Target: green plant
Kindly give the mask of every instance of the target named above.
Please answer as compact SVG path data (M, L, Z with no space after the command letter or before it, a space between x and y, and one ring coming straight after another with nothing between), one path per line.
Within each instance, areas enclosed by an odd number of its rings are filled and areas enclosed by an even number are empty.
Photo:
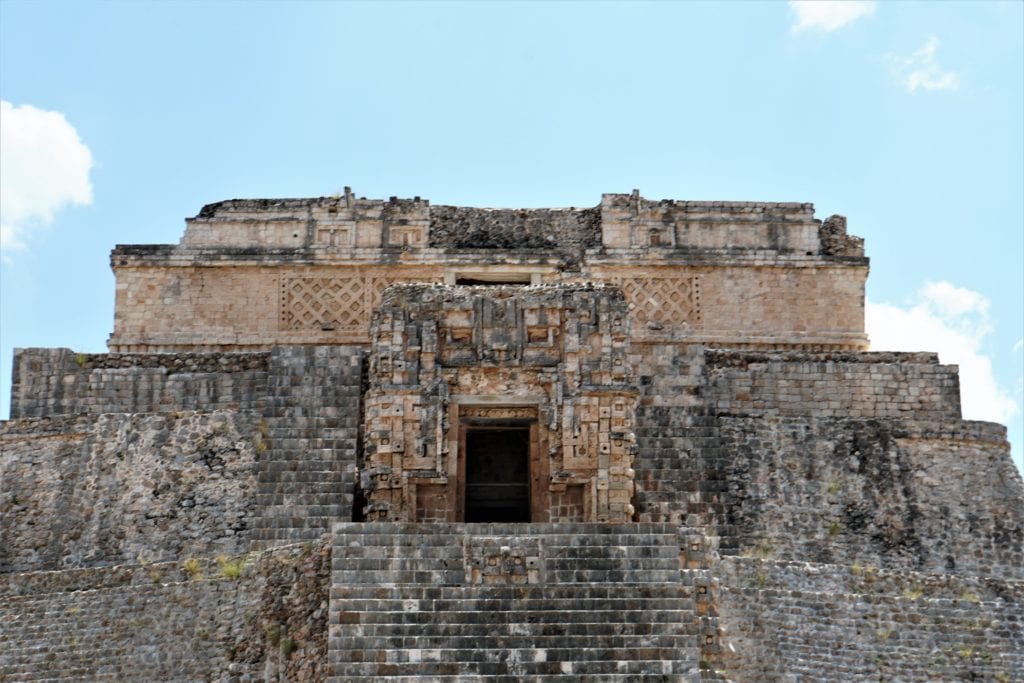
M840 479L834 479L830 481L827 490L828 494L833 495L837 493L841 490L842 486Z
M994 676L995 680L999 683L1009 683L1011 679L1010 674L1004 671L999 671Z
M889 628L879 628L876 632L876 636L879 641L885 642L892 636L893 630Z
M160 583L162 578L162 574L159 568L155 567L151 567L147 572L147 574L152 583Z
M87 362L87 358L86 354L82 353L77 353L75 357L75 362L80 368L84 366Z
M280 640L280 654L283 659L287 659L298 647L293 639L286 636Z
M279 624L266 624L264 628L265 637L268 643L272 646L276 646L280 643L282 635L282 626Z
M915 601L919 599L923 596L924 592L919 586L914 586L912 587L908 587L903 590L902 594L904 598L913 601Z
M222 579L237 580L242 576L246 562L245 558L232 558L222 555L216 558Z
M974 651L972 647L968 646L965 646L957 650L957 655L963 659L969 659L973 657Z
M843 527L842 523L838 520L833 520L829 522L827 527L829 536L835 536L842 532Z
M203 580L202 567L200 561L195 558L188 558L183 564L183 568L191 580Z
M959 595L959 599L963 601L970 602L976 604L981 602L980 596L976 593L970 590L965 590Z

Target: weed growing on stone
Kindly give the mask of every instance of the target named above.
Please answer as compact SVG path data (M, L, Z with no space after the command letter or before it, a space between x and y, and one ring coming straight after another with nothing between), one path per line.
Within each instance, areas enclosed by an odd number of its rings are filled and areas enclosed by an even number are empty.
M188 575L191 580L202 580L203 578L201 563L197 558L189 558L184 562L183 567L184 570Z
M904 589L902 594L904 598L913 601L915 601L919 599L923 596L924 592L921 588L917 586L913 586Z
M842 523L838 520L833 520L829 522L828 527L827 527L829 536L835 536L841 533L843 529Z
M84 366L87 360L86 354L82 353L77 353L75 359L76 363L80 368Z
M881 628L876 631L876 637L879 641L884 642L888 640L891 636L893 632L892 629L886 628Z
M285 636L280 640L280 652L282 659L287 659L297 648L295 641L289 637Z
M223 555L216 557L219 568L221 577L230 580L237 580L242 576L246 562L246 558L237 558L233 559Z
M842 487L840 480L834 479L830 481L827 491L829 495L834 495L840 491Z
M966 590L960 594L959 599L960 600L976 604L981 602L981 598L978 594L970 590Z

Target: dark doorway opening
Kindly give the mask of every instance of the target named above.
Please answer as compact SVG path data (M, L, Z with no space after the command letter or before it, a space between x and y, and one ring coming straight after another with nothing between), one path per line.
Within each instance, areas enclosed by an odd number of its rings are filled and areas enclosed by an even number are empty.
M530 432L528 427L502 427L498 428L468 428L466 434L465 521L473 523L486 522L530 522L529 460L530 448Z
M456 278L455 285L468 286L493 286L524 285L530 285L532 280L529 274L525 276L514 276L507 279L489 279L466 277L460 277Z

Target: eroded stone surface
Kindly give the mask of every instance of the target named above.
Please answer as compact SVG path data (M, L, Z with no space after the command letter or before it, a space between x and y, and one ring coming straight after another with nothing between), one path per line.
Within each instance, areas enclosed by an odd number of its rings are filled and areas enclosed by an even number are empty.
M868 259L841 215L818 221L810 204L647 200L638 194L606 194L593 209L499 209L435 206L422 199L366 200L348 191L331 199L231 200L202 207L178 245L119 245L111 255L118 291L110 354L79 354L67 349L22 349L15 352L11 420L0 430L0 679L284 681L435 680L1023 680L1024 485L1011 460L1003 426L960 420L958 371L930 353L866 353L862 311Z

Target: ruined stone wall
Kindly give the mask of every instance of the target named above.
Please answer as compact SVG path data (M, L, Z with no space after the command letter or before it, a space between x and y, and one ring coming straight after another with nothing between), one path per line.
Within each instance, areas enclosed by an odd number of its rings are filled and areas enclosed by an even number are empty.
M12 419L77 414L168 412L184 410L260 409L266 396L268 353L182 354L84 354L65 349L34 349L16 349L12 379Z
M649 201L635 195L605 195L600 207L588 209L488 209L431 205L422 199L366 200L346 192L345 197L272 200L232 200L207 206L189 221L180 245L120 245L110 257L117 281L114 331L108 343L112 351L170 351L194 349L265 349L272 345L369 343L369 320L387 284L405 282L456 282L459 278L540 283L596 281L621 285L630 304L634 333L640 339L739 344L761 348L858 349L867 346L863 330L863 290L868 267L860 240L846 235L845 220L836 216L821 224L809 204Z
M905 418L928 420L956 420L960 419L959 384L956 366L939 365L937 354L855 353L806 354L797 352L776 354L709 351L705 356L706 387L701 391L707 406L719 412L774 415L813 415L851 417Z
M0 423L0 572L94 566L128 562L165 560L189 556L239 553L248 550L248 530L256 513L256 459L261 448L260 415L251 411L217 411L205 413L185 412L162 414L114 414L17 420Z
M830 418L724 417L717 418L721 450L730 455L726 464L710 473L721 481L722 531L734 537L738 551L774 558L845 564L859 562L876 566L1024 579L1024 486L1010 458L1004 427L981 422L929 423Z
M43 680L138 681L201 680L240 683L275 680L322 681L326 678L327 606L330 565L330 546L314 544L282 548L256 555L199 559L191 557L169 562L74 571L0 575L0 669L0 680Z
M1024 617L1024 585L1020 582L880 570L868 563L845 566L725 558L714 570L719 582L715 607L722 632L721 643L710 656L716 670L731 681L783 680L792 677L820 680L876 680L925 681L980 680L1009 683L1024 674L1024 632L1019 626Z
M648 200L635 191L631 194L603 194L601 205L602 244L609 249L644 247L695 249L761 250L808 255L821 253L820 222L814 218L814 204L804 203L685 201L677 200ZM845 219L841 224L833 223L832 233L836 241L846 240L852 255L863 256L862 243L857 239L845 235Z

